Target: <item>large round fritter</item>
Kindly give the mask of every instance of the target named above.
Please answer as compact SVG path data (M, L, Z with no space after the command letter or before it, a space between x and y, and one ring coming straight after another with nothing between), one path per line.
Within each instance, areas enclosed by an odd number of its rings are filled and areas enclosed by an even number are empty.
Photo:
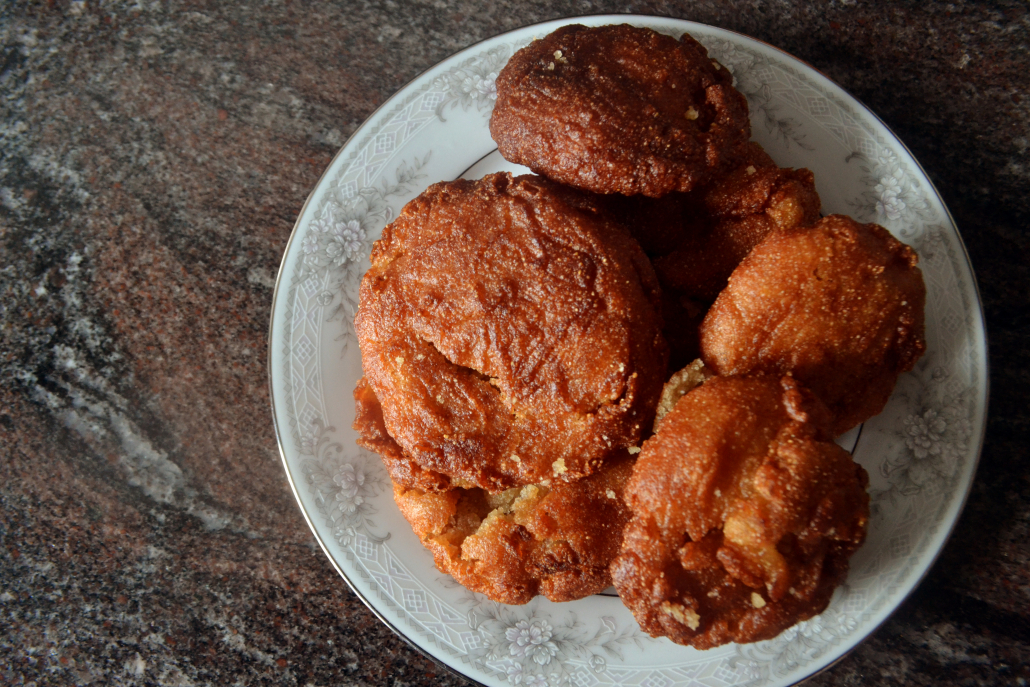
M925 288L915 252L876 224L859 224L847 216L833 215L806 229L774 233L757 246L733 273L728 284L710 310L700 330L704 362L719 374L741 374L751 371L788 372L818 395L834 416L833 431L839 434L881 412L900 374L911 369L925 349L924 328Z
M633 517L624 534L622 550L611 571L621 598L646 632L703 650L729 642L750 642L771 638L793 624L816 615L826 607L835 587L845 580L849 557L862 543L869 514L866 473L845 451L829 440L827 410L789 376L713 377L682 397L657 426L657 434L644 444L625 495Z
M741 158L751 134L746 98L733 87L730 72L709 58L705 48L685 33L680 40L646 29L627 25L592 27L570 24L516 52L497 78L497 100L490 124L491 133L504 158L569 185L599 193L641 194L657 198L672 191L688 191Z
M362 281L356 325L365 377L381 404L386 431L422 471L418 479L391 469L392 478L406 487L426 488L437 473L462 486L477 486L494 493L517 486L575 480L598 470L606 458L639 442L650 424L663 381L667 352L661 329L657 281L645 255L629 235L582 194L537 177L494 174L476 182L462 180L436 184L406 206L372 249L371 267Z

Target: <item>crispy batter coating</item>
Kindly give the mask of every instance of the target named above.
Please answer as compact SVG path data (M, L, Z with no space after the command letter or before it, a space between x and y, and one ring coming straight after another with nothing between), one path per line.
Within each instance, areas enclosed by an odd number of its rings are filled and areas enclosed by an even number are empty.
M778 168L757 144L751 146L759 150L743 163L706 188L701 199L702 210L687 219L682 242L672 251L653 261L663 288L677 295L711 303L725 287L731 273L753 248L772 232L808 226L819 220L821 201L815 189L813 173L806 169Z
M358 382L353 393L355 401L355 419L352 427L359 433L358 444L380 455L393 481L426 491L442 491L453 487L451 478L438 472L425 469L409 457L387 432L384 421L382 407L368 383L366 377L361 377Z
M570 24L516 52L496 80L498 97L489 127L503 157L563 183L594 192L659 197L673 191L688 191L741 158L751 133L746 98L733 87L730 72L710 59L705 48L686 33L678 40L648 29L626 25L593 27Z
M683 396L657 427L657 434L645 443L626 491L626 501L633 514L611 574L621 597L646 632L703 650L729 642L750 642L771 638L793 624L816 615L826 607L834 589L846 577L849 557L862 543L869 514L868 475L844 450L827 439L828 411L789 376L714 377Z
M911 369L925 349L924 328L925 288L915 252L876 224L859 224L844 215L828 216L810 228L772 234L741 263L707 315L701 330L702 354L706 364L722 376L752 371L789 372L818 395L834 415L833 432L839 434L881 412L900 374Z
M699 329L708 308L725 286L732 271L754 247L772 231L811 225L819 219L821 204L811 171L779 168L759 144L750 142L743 160L731 170L690 193L673 193L659 199L636 196L607 196L604 201L612 214L628 228L651 259L663 290L664 333L671 349L670 370L678 370L700 354Z
M652 418L664 377L667 352L662 334L657 281L645 255L622 227L609 219L591 198L538 177L495 174L476 182L462 180L436 184L407 205L372 248L372 265L361 283L359 308L355 322L366 380L382 405L385 428L409 459L429 474L438 473L463 486L477 486L494 493L517 486L575 480L596 471L608 457L639 443ZM404 486L426 489L430 480L394 469L391 477Z
M602 470L576 483L517 487L492 495L478 488L433 492L407 488L394 482L394 499L424 545L432 552L437 568L455 578L459 583L500 603L523 604L539 594L555 602L574 600L600 592L612 584L608 566L618 553L624 527L630 516L621 497L634 462L624 450L619 457L609 460Z
M392 475L403 475L419 486L412 487L393 482L395 502L424 545L432 552L437 568L468 588L501 603L524 604L539 593L554 601L569 601L600 592L611 584L609 565L619 551L623 529L630 516L622 497L634 460L625 449L610 459L600 471L577 482L515 487L493 495L479 487L453 487L445 476L421 470L388 435L378 401L363 378L355 391L358 412L353 428L359 432L358 443L380 454Z

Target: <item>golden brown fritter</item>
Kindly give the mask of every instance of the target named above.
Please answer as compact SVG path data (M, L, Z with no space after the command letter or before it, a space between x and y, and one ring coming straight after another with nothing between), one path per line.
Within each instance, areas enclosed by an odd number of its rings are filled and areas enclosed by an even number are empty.
M611 568L620 597L646 632L703 650L730 642L750 642L771 638L791 625L824 611L835 587L846 578L849 557L863 542L869 511L866 473L845 451L829 440L827 410L790 377L756 375L712 378L683 396L658 425L656 435L644 444L625 495L633 517L625 531L621 553Z
M626 25L593 27L570 24L516 52L497 78L497 100L490 124L491 133L503 157L563 183L594 192L659 197L673 191L688 191L739 160L751 135L746 98L733 87L730 72L709 58L706 49L686 33L678 40L649 29Z
M809 228L771 234L741 263L707 315L700 332L704 362L720 375L741 374L751 371L788 372L818 395L834 415L833 432L839 434L881 412L900 374L910 369L925 350L924 327L925 288L915 252L876 224L859 224L845 216L833 215Z
M599 472L576 482L515 487L494 495L478 487L463 488L452 485L446 476L422 471L387 434L378 400L362 378L356 387L357 415L353 428L359 433L358 443L380 455L391 473L419 486L404 486L394 479L394 499L420 540L433 554L437 567L467 587L501 603L522 604L540 593L553 601L568 601L600 592L611 584L609 565L618 552L628 513L622 498L634 461L625 449L611 458Z
M811 225L819 219L820 201L811 171L779 168L759 144L750 142L744 158L735 168L690 193L673 193L659 199L636 196L606 196L602 200L615 218L626 226L652 260L663 290L664 333L671 349L670 370L677 370L700 354L699 328L708 308L725 286L732 271L754 247L772 231Z
M747 161L705 188L701 202L702 209L686 220L682 242L673 250L653 261L663 288L681 298L686 297L710 304L724 288L731 273L753 248L772 232L808 226L819 220L821 201L815 189L813 173L806 169L778 168L756 144L751 144L761 152L750 156Z
M638 443L651 422L664 377L668 350L660 332L659 293L653 270L639 246L588 197L538 177L495 174L476 182L462 180L436 184L408 204L373 247L370 268L362 281L356 326L365 377L382 406L386 430L411 461L430 473L441 473L457 483L497 492L523 485L575 480L598 470L606 458ZM404 486L426 488L397 471L390 473Z
M611 584L609 565L617 554L628 515L622 496L634 462L624 449L598 472L577 482L517 487L493 495L479 488L429 492L394 484L394 499L424 545L432 552L437 568L455 578L461 584L500 603L522 604L539 594L555 602L575 600L602 591Z

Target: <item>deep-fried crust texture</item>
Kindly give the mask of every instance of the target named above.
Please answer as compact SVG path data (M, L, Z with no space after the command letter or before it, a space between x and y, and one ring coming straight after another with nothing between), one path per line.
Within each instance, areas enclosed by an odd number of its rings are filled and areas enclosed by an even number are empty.
M424 545L432 552L437 567L467 587L501 603L524 604L539 593L554 601L569 601L602 591L611 584L609 565L618 552L623 530L629 516L622 497L634 462L626 451L620 451L598 472L578 482L516 487L493 495L481 488L451 488L446 477L420 469L387 434L378 400L362 378L355 391L358 412L353 428L359 432L358 444L379 453L391 474L396 503ZM425 486L404 487L395 477Z
M468 588L501 603L523 604L539 594L555 602L575 600L601 591L611 584L609 565L618 552L628 512L622 499L633 461L624 450L598 472L578 482L518 487L493 495L479 488L429 492L394 484L394 499L424 545L432 552L437 567Z
M710 304L725 287L730 274L755 246L771 233L811 225L820 219L821 202L814 185L814 175L808 170L778 168L762 151L705 189L701 201L702 210L688 217L685 223L683 241L672 251L653 262L663 288L680 297L688 297Z
M733 87L731 74L708 57L706 49L685 33L680 40L646 29L626 25L593 27L570 24L516 52L497 78L497 101L489 127L503 157L554 179L593 192L660 197L672 191L688 191L741 158L751 133L746 98Z
M676 370L700 355L699 328L707 309L726 285L730 274L749 252L771 232L810 225L819 220L821 203L810 170L779 168L759 144L750 142L743 160L732 169L690 193L673 193L659 199L636 196L606 196L604 201L614 216L628 228L652 260L663 290L664 333L671 349L670 370Z
M825 218L811 228L772 234L749 254L737 269L707 315L701 330L703 359L718 375L740 374L755 370L792 374L822 399L835 417L833 431L839 434L881 412L900 374L909 370L925 350L924 327L925 288L915 252L876 224L860 224L847 217L836 215Z
M657 281L645 255L624 229L607 218L589 197L538 177L495 174L476 182L462 180L437 184L408 204L372 248L372 264L362 282L356 326L365 376L383 408L384 426L408 458L428 473L439 473L464 486L473 485L495 492L522 485L574 480L596 471L607 457L639 442L651 421L664 377L667 352L661 329ZM397 471L391 473L403 486L425 488L425 481L408 481Z
M358 382L353 393L355 401L355 420L352 427L359 433L357 443L373 452L379 454L393 481L426 491L442 491L452 487L451 479L445 475L423 468L410 458L389 435L386 429L381 405L363 376Z
M795 623L818 614L826 607L834 588L846 578L849 557L862 543L869 514L866 472L842 449L827 439L828 411L789 376L714 377L685 395L659 425L657 434L645 443L625 495L633 517L624 534L622 552L613 564L612 577L621 597L644 630L702 650L730 642L750 642L771 638Z

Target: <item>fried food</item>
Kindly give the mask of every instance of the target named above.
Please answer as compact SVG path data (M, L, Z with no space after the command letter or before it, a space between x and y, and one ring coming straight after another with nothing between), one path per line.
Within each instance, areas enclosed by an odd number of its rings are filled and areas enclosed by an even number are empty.
M627 196L613 194L602 198L613 215L627 227L652 261L670 254L682 245L702 245L718 218L729 214L735 209L731 203L719 202L718 194L723 185L738 177L752 178L745 173L748 167L765 171L776 168L775 163L758 142L748 142L742 158L725 172L715 175L702 185L687 193L674 192L657 199L639 195ZM740 190L735 193L721 195L740 196ZM752 207L764 205L752 201Z
M839 435L882 411L900 374L911 369L925 349L924 326L925 287L915 252L876 224L860 224L845 216L832 215L809 228L774 233L753 250L732 275L727 286L710 309L700 330L703 361L720 375L742 374L752 371L789 372L825 403L834 417L832 432Z
M634 462L624 449L598 472L575 483L519 486L493 495L479 488L429 492L394 484L394 499L424 545L432 552L437 568L455 578L461 584L500 603L522 604L539 594L555 602L570 601L597 593L611 585L609 566L619 551L623 528L630 517L621 496Z
M706 49L686 33L678 40L648 29L626 25L593 27L570 24L516 52L496 79L497 99L489 128L502 156L557 181L594 192L659 197L673 191L687 192L741 159L751 134L746 98L733 87L730 72L708 57Z
M828 439L828 411L789 376L751 375L740 377L714 377L684 395L658 425L656 435L645 443L625 492L632 519L625 531L621 553L612 566L612 577L622 599L646 632L703 650L729 642L750 642L771 638L793 624L824 611L835 587L846 578L849 557L862 543L869 514L868 476L849 454Z
M587 196L539 177L492 174L477 182L463 180L436 184L408 204L373 247L370 267L361 284L359 308L355 321L366 381L381 405L385 431L401 448L401 457L424 471L400 469L401 460L386 460L393 480L406 487L429 489L438 474L461 486L478 486L494 494L518 486L576 480L597 471L607 458L638 444L651 423L665 374L667 351L661 331L657 279L639 246Z
M612 214L628 228L651 259L663 290L664 333L671 349L670 370L677 370L700 355L699 328L708 308L725 286L731 273L749 252L772 231L811 225L819 219L821 203L810 170L779 168L759 144L750 142L744 158L737 166L690 193L673 193L659 199L636 196L608 196L603 199Z
M725 287L730 274L755 246L771 233L811 225L820 219L821 202L814 185L814 175L808 170L779 168L757 144L751 144L750 153L744 163L706 187L701 200L701 210L687 219L682 241L674 250L655 259L654 265L662 287L681 298L686 297L710 304Z
M357 443L380 456L393 481L426 491L445 491L453 486L449 476L423 468L406 454L387 432L383 415L382 407L368 383L366 377L361 377L358 382L353 393L355 401L355 420L352 426L359 434Z
M393 481L394 500L422 543L433 555L437 568L468 588L501 603L524 604L539 593L554 601L569 601L600 592L611 584L609 565L618 552L623 529L630 516L622 498L634 461L625 449L607 461L599 472L571 484L563 482L516 487L494 494L478 487L456 488L445 476L421 470L388 435L378 401L363 378L356 388L357 416L354 424L361 445L380 454L392 475L405 475L415 487Z

